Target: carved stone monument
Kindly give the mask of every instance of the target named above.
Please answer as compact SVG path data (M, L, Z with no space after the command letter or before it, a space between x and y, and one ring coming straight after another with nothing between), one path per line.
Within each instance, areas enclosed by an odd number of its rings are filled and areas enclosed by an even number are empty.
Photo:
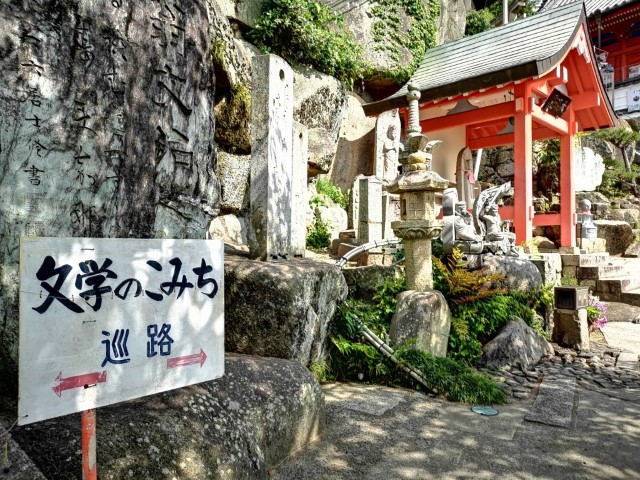
M125 2L118 0L103 2L80 0L69 2L27 0L20 2L0 2L0 150L1 240L0 259L3 269L0 290L0 370L17 359L17 307L18 245L20 236L178 238L204 238L210 222L218 213L220 189L215 173L214 115L214 73L207 55L211 42L206 2L195 0Z
M410 119L408 129L409 133L407 141L408 155L402 158L406 172L396 177L392 183L387 186L387 192L400 194L401 220L392 223L394 234L404 240L405 254L405 270L408 290L427 290L433 287L431 251L431 240L439 235L442 229L442 222L435 219L435 193L443 191L448 185L448 181L429 168L431 161L431 151L434 144L429 142L426 136L422 135L418 119L418 101L420 93L416 86L410 84L408 94Z
M399 152L403 147L400 141L401 124L398 109L394 109L383 113L378 118L376 124L376 137L374 167L374 175L386 183L393 181L398 174L399 161Z
M250 256L255 259L268 260L279 258L287 258L291 256L291 181L293 166L293 70L283 59L274 55L261 55L253 58L252 65L253 84L252 95L252 157L250 195L251 215Z
M485 253L489 253L501 255L518 256L515 246L515 235L505 229L498 211L497 201L510 190L510 181L502 185L487 189L480 193L474 203L474 215L469 214L466 202L457 202L457 191L453 189L447 189L443 196L444 227L440 236L444 248L444 252L448 254L455 248L460 249L463 253L480 255ZM451 205L455 205L455 209L451 212Z

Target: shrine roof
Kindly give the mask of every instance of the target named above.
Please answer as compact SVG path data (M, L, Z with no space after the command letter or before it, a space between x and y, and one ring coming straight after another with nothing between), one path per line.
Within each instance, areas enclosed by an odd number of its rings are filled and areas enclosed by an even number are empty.
M637 2L637 0L585 0L584 2L587 15L589 17L599 12L601 13L605 13ZM542 0L539 11L542 12L551 9L557 8L572 3L582 3L582 0Z
M435 47L427 51L419 67L408 82L416 84L421 92L421 103L471 92L515 81L539 76L547 72L562 60L569 51L581 25L587 26L585 10L579 1L541 12L528 18ZM366 115L375 115L388 110L406 106L407 84L396 93L382 100L363 105Z

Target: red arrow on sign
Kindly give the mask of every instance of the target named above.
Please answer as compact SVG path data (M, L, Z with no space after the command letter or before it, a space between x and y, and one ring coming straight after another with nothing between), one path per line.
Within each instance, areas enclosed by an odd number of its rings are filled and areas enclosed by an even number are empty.
M200 363L201 368L207 358L207 357L204 351L200 348L200 353L196 354L179 357L167 359L167 368L172 368L184 366L194 364Z
M105 383L107 380L107 371L101 371L103 372L98 372L73 376L65 378L62 377L62 371L56 378L58 384L51 389L61 398L62 391L77 388L93 385L100 383Z

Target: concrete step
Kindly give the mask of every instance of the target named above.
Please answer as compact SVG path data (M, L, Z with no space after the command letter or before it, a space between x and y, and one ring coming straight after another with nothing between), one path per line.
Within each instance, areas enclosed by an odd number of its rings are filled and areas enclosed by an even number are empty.
M573 255L565 254L561 254L562 262L563 266L572 266L583 267L596 266L606 264L609 260L609 254L606 252L602 253L580 254Z
M580 280L596 280L608 278L614 278L627 275L627 268L623 265L600 265L598 266L586 266L577 268L576 277Z
M610 278L600 279L596 281L595 291L599 294L602 293L618 294L640 288L640 276L622 276L614 278Z
M636 288L631 290L620 293L620 302L636 306L640 306L640 288Z

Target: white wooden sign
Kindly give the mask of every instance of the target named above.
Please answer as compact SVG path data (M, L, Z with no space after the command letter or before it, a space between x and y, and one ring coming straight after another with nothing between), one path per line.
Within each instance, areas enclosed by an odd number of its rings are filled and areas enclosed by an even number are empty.
M90 239L86 238L23 238L21 239L20 262L19 424L25 424L127 400L217 378L224 374L224 287L223 242L215 240Z

